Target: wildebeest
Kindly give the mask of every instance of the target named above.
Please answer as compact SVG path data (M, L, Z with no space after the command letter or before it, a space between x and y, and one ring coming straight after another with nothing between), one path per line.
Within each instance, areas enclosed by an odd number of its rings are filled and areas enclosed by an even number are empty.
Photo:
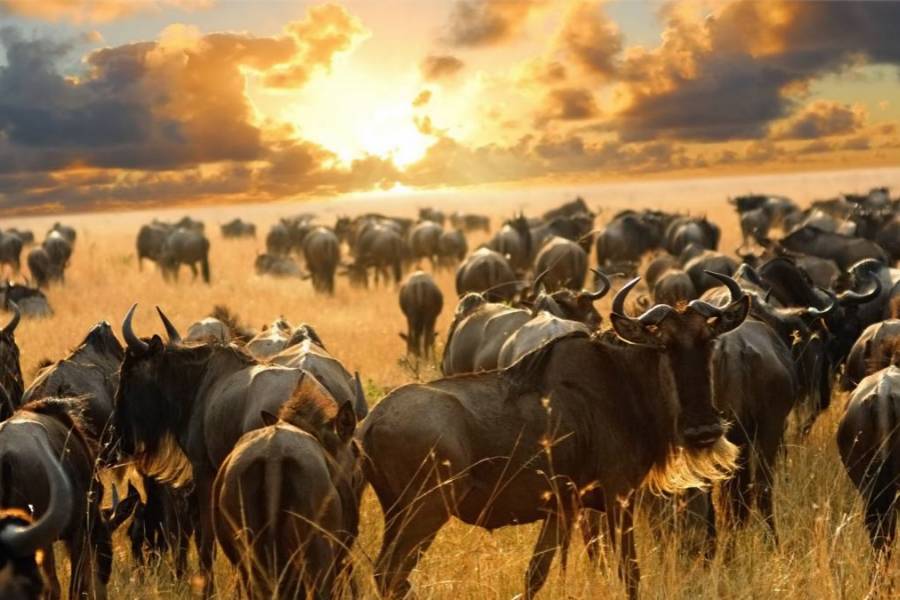
M420 208L418 212L419 220L422 221L429 221L437 224L443 227L446 220L445 214L440 210L432 208Z
M278 413L282 420L267 414L267 426L243 435L219 468L212 491L213 524L218 541L228 559L238 569L246 596L255 599L299 597L332 598L339 592L341 574L350 575L349 551L357 535L359 503L362 489L362 480L353 439L357 419L349 402L336 407L331 404L300 404L292 400Z
M633 280L615 296L611 318L614 331L591 337L581 333L558 339L506 370L442 379L426 384L411 384L394 390L376 405L359 430L366 474L384 511L385 531L374 574L381 593L403 596L409 588L408 576L421 555L450 516L491 530L502 526L539 521L543 523L526 576L526 597L531 598L544 583L557 546L566 547L573 519L582 508L604 510L620 543L621 565L629 597L637 598L639 575L633 533L632 494L643 485L672 490L721 477L733 463L735 448L724 439L725 427L711 401L710 360L716 338L742 324L749 310L749 297L739 295L723 310L699 301L679 308L658 304L636 319L623 314L625 296L638 280Z
M10 418L0 424L0 504L5 508L14 508L27 512L31 506L43 526L23 535L7 528L5 544L20 545L31 551L42 550L45 557L41 566L52 599L60 597L52 544L57 540L64 542L71 564L68 598L106 598L105 587L111 574L112 552L110 534L98 511L102 488L95 476L94 466L98 451L96 435L78 418L81 407L77 398L39 400L20 407Z
M780 245L789 250L833 260L843 270L849 269L853 264L864 259L873 258L887 264L887 256L883 249L874 242L864 239L824 231L813 226L807 225L793 231L779 241Z
M841 388L846 391L852 391L865 377L892 365L900 366L900 319L891 319L873 324L866 328L853 345L848 356L844 372L841 378Z
M192 480L199 506L198 533L198 550L206 597L214 591L211 573L214 549L210 500L213 480L220 465L242 434L262 426L261 411L275 412L292 397L316 398L316 402L335 402L327 390L302 370L261 364L236 346L216 344L186 345L163 313L158 311L170 338L167 344L158 336L143 340L135 334L132 325L134 305L123 320L123 336L126 342L126 353L121 367L113 417L116 453L134 460L139 470L164 482L182 484Z
M144 224L139 230L136 241L136 245L137 259L139 270L142 270L143 260L147 259L157 263L160 261L167 238L172 233L173 229L170 225L162 223Z
M412 258L416 260L425 259L429 260L433 269L438 261L440 240L443 233L443 228L438 223L431 221L422 221L414 226L410 231L409 236L409 244Z
M15 274L21 269L21 254L23 246L23 241L17 234L8 232L0 232L0 265L6 264L10 266Z
M716 224L705 218L677 217L670 222L665 231L665 248L674 255L680 254L688 245L693 244L708 250L717 250L721 234L720 229Z
M680 302L688 302L699 297L698 292L689 274L683 270L678 268L669 268L657 277L655 284L652 290L654 302L658 304L665 304L674 305Z
M50 266L49 271L52 279L64 281L64 273L72 253L72 243L58 231L52 231L43 242L42 246L48 257Z
M24 245L28 245L34 243L35 237L33 231L25 229L15 228L6 229L6 233L15 235L21 239Z
M450 223L452 227L459 229L465 232L482 231L486 233L490 233L490 217L476 214L455 212L450 215Z
M683 263L683 269L690 277L698 294L702 295L706 290L719 284L715 278L709 276L707 272L714 272L729 275L733 275L739 266L733 258L722 253L710 250L702 250L691 258Z
M325 227L316 227L308 232L303 243L303 251L307 267L311 277L313 286L316 291L333 294L335 273L340 260L340 243L334 232Z
M417 271L408 276L401 286L399 293L399 303L407 322L407 332L400 334L407 344L407 353L416 356L428 357L434 355L434 347L436 334L435 323L443 307L443 296L440 289L429 274L422 271Z
M77 235L75 229L72 227L56 222L47 233L47 237L49 237L55 232L62 236L69 244L74 246Z
M531 294L535 299L526 303L527 309L490 302L486 296L473 293L468 294L459 301L448 332L441 365L443 374L448 375L494 369L499 366L501 353L508 340L528 322L546 312L557 318L586 325L590 332L599 326L601 319L593 304L608 292L610 283L601 273L599 287L596 291L575 291L563 289L552 294L540 293L540 275L532 284ZM507 352L508 357L521 355L535 348L534 342L546 337L555 337L561 329L551 320L513 342Z
M665 228L671 217L662 213L650 212L637 213L633 211L625 211L616 215L598 234L595 242L597 262L601 269L608 273L618 270L633 272L645 253L661 246Z
M850 479L861 495L865 506L865 523L872 545L877 552L888 557L894 539L899 510L898 497L900 490L900 411L900 368L892 365L863 379L852 394L837 431L837 444L842 461Z
M468 252L468 243L462 230L458 229L443 231L438 241L438 257L439 265L446 267L453 267L463 260Z
M177 229L184 229L202 234L205 230L205 226L203 222L198 220L192 219L190 216L186 215L172 225Z
M208 257L210 243L200 231L184 229L177 229L167 237L162 249L159 260L164 276L177 281L181 264L188 264L196 280L197 274L197 264L199 264L204 283L210 283L210 270Z
M347 273L353 280L364 282L368 286L368 269L372 268L374 272L374 278L376 285L382 278L386 283L391 277L398 286L402 280L403 261L407 248L403 238L399 232L393 227L381 224L376 224L366 228L359 236L354 247L355 261L347 266Z
M549 293L564 288L579 290L584 287L588 259L586 251L573 241L560 237L553 237L544 244L535 259L535 272L543 274L541 281Z
M594 214L587 205L583 198L579 196L573 200L565 203L555 208L546 211L542 216L543 221L550 221L558 217L569 217L577 215L587 215L593 218Z
M490 301L495 302L510 301L522 287L519 282L508 260L501 254L488 248L480 248L473 253L458 267L455 282L456 292L460 297L470 292L482 293Z
M47 317L53 315L53 311L50 306L46 296L41 290L17 283L7 281L0 286L0 307L6 310L11 310L12 304L16 305L20 311L22 316L33 317Z
M223 237L228 238L251 237L256 237L256 224L245 222L241 218L236 218L226 223L221 225L220 228Z
M245 349L250 355L259 360L269 360L289 346L292 338L295 333L295 329L288 321L281 317L279 317L270 324L266 326L246 343Z
M31 278L39 288L47 287L51 281L57 280L61 278L61 274L58 270L56 265L51 262L50 256L42 246L38 246L31 249L27 256L27 263L31 274Z
M276 277L293 277L302 278L304 274L299 266L291 256L266 253L257 255L254 265L255 270L258 275L270 275Z
M24 380L21 372L19 347L16 342L14 332L20 321L20 312L16 304L11 304L14 314L12 318L0 332L0 421L5 420L20 406L24 388Z
M507 221L488 243L489 248L508 258L511 267L517 271L524 272L531 266L532 256L534 249L532 242L531 232L528 221L523 214Z

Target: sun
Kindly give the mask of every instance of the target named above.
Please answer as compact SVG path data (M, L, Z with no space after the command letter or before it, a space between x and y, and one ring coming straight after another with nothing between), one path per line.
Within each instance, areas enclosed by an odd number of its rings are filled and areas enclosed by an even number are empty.
M415 125L412 112L407 105L392 105L370 112L358 125L358 144L364 152L384 158L390 158L398 167L405 167L421 159L433 141L430 136L423 135Z

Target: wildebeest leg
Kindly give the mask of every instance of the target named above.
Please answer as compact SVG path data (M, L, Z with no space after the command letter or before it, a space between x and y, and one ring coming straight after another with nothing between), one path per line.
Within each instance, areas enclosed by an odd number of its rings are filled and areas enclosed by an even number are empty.
M215 540L213 525L213 519L211 503L212 483L208 478L196 478L195 483L195 493L199 504L198 535L198 554L200 566L200 575L203 579L203 598L211 598L214 593L213 566L214 562Z
M745 525L749 512L749 504L748 506L750 482L749 446L746 440L734 441L740 450L736 463L736 467L731 477L722 483L721 488L725 514L725 522L728 529Z
M550 514L544 521L533 552L526 575L524 600L531 600L542 587L546 581L557 548L563 545L563 555L565 556L570 535L570 525L571 518L563 514Z
M59 600L61 597L61 589L57 574L55 556L52 544L43 551L43 560L40 567L47 585L47 600Z
M608 509L611 523L617 531L610 536L612 541L618 535L620 542L620 556L619 573L621 578L624 582L629 600L637 600L638 596L640 576L639 566L637 561L634 535L633 514L633 499L629 498L626 502L611 501Z
M897 512L900 508L900 504L898 504L896 484L891 478L891 470L887 465L872 466L876 476L872 478L868 496L865 503L865 523L873 547L885 565L889 556L895 533L897 518Z
M195 263L191 262L192 263L188 263L190 268L192 272L192 281L196 281L196 280L198 276L198 271Z
M758 462L756 470L757 482L757 505L769 529L774 544L778 546L779 540L776 528L773 505L774 468L784 432L778 431L767 434L761 427L758 432L758 440L759 452L757 458Z
M449 517L444 501L439 494L431 493L426 498L412 503L398 510L385 510L385 530L381 549L375 564L375 580L381 594L387 598L406 598L410 588L408 577L420 558L433 541L441 527L446 523ZM379 498L383 506L392 506L394 503L385 503Z

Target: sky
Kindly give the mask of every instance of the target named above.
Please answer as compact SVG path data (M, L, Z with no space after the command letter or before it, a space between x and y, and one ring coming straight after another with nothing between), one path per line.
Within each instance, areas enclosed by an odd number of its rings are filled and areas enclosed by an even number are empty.
M269 201L373 191L443 190L718 175L900 166L900 3L726 0L618 1L576 0L348 0L321 3L296 0L0 0L0 211L17 213L153 207L167 204Z

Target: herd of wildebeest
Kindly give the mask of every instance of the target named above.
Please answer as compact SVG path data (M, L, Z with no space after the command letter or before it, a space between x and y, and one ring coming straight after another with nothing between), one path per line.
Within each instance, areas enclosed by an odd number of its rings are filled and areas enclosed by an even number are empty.
M633 524L636 501L645 491L677 505L702 528L701 554L715 553L717 528L741 528L757 510L773 545L779 542L773 503L774 468L790 421L801 439L840 391L850 395L835 437L840 457L861 497L876 566L890 559L900 492L900 275L900 201L881 188L813 203L804 210L783 196L751 195L733 199L744 241L734 254L719 249L720 227L704 217L651 210L626 210L603 220L580 198L539 216L514 215L493 232L489 217L421 209L418 220L367 214L322 225L312 213L279 220L269 231L254 266L259 275L311 280L316 293L334 294L336 276L347 276L350 285L396 289L409 329L403 334L411 360L439 360L443 378L394 388L369 410L360 375L348 371L309 324L294 326L282 318L256 332L223 305L189 326L184 334L157 308L164 336L134 331L132 305L121 326L122 345L107 322L99 322L67 357L44 363L26 389L14 333L22 315L40 316L51 311L40 289L62 278L76 239L75 230L58 224L28 254L30 280L2 288L2 303L13 316L0 335L0 597L60 598L52 543L64 542L71 563L70 598L104 597L112 569L111 532L126 524L134 561L171 554L179 577L186 573L190 539L195 539L204 596L214 595L212 564L217 546L238 571L245 595L254 598L356 595L350 550L358 534L360 495L371 485L384 512L384 539L373 569L378 591L390 598L410 593L409 575L449 517L490 530L507 525L542 522L525 580L526 599L542 588L557 549L565 566L572 529L581 530L589 556L596 561L606 541L619 552L619 570L629 597L638 597L639 578ZM149 258L171 282L183 263L210 282L209 242L202 223L186 217L177 223L151 222L136 237L137 263ZM431 273L412 266L455 270L458 298L441 357L435 356L435 324L445 300ZM17 271L22 247L35 242L28 232L8 230L0 238L1 259ZM256 236L255 226L238 219L221 226L222 238ZM601 315L594 303L614 291L609 315ZM468 239L474 232L489 241L470 252Z

